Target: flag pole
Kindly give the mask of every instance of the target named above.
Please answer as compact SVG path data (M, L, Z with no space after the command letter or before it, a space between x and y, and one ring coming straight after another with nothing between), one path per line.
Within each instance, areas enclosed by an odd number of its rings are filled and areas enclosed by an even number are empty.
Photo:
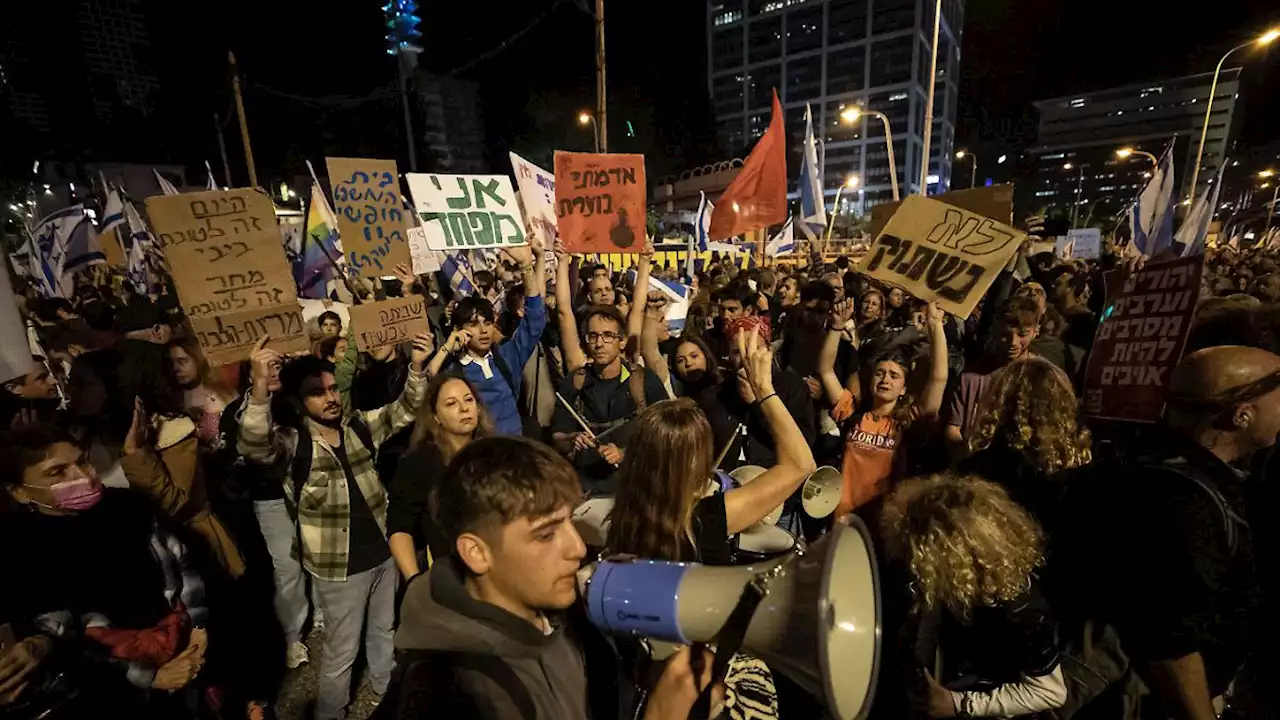
M251 187L258 187L258 182L255 164L250 141L241 89L241 84L235 57L233 52L229 51L228 56L232 79L233 94L241 131L242 141L244 148L248 173Z
M360 304L360 299L348 277L342 270L323 243L318 243L319 248L337 275L342 281L352 296L353 304ZM325 209L329 211L329 215L333 215L332 209L328 205L328 201L311 162L308 158L305 163L315 186L320 192L321 202L325 203ZM309 211L304 217L304 224L303 243L300 249L305 258L306 241L310 238L306 226L306 219L309 215ZM311 196L312 200L308 201L308 211L310 208L310 203L314 201L316 193L312 191ZM336 226L331 229L340 239L340 231Z

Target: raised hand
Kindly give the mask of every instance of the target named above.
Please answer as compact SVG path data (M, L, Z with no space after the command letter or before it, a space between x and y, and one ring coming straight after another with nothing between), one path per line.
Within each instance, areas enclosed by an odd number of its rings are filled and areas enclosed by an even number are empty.
M742 363L739 373L740 379L745 379L756 401L760 401L774 393L773 374L773 355L769 345L763 342L758 332L745 331L738 334L738 346Z
M947 314L934 301L930 301L927 305L927 319L929 324L939 326L943 325Z
M522 267L530 265L533 261L533 252L530 245L516 247L504 248L503 252L507 254L512 260Z
M457 354L463 351L471 339L471 332L462 328L454 330L450 335L445 344L445 349L451 354Z
M434 347L434 343L430 333L418 333L412 340L411 361L415 371L421 372L425 364L432 354Z
M403 289L403 293L408 294L411 290L416 281L416 277L409 266L402 263L396 265L393 271L393 275L402 283Z
M147 435L150 424L149 419L141 398L135 397L134 402L134 409L131 424L124 441L122 450L125 455L131 455L140 450L147 442Z
M282 362L282 355L278 352L266 347L270 339L270 335L264 335L253 347L250 353L251 379L254 384L270 382L274 369Z
M843 329L846 324L853 318L856 311L856 303L852 298L843 300L835 305L831 310L832 330L838 330Z

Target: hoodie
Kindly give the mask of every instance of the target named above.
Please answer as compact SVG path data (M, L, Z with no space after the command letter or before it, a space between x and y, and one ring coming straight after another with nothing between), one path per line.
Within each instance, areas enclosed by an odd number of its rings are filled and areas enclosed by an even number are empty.
M388 699L398 698L399 709L395 717L410 717L415 708L430 708L432 716L492 720L531 720L526 712L531 705L537 720L585 720L588 716L587 670L581 645L568 625L552 620L552 631L545 634L524 620L496 606L472 598L463 585L462 571L453 559L436 562L428 573L418 576L407 587L401 609L401 625L395 636L399 693L388 692ZM495 658L501 672L484 671L478 665L492 666ZM511 678L519 682L513 692ZM479 656L488 663L472 662Z

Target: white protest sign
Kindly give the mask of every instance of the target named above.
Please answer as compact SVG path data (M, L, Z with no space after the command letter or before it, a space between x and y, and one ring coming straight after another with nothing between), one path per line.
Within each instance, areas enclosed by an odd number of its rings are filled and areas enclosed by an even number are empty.
M525 226L510 179L504 175L411 174L405 175L430 249L448 251L509 247L526 245Z
M1072 259L1099 259L1101 252L1101 230L1097 228L1080 228L1067 231L1068 244L1072 247L1071 255Z
M427 274L439 271L440 265L435 253L429 248L424 227L409 227L406 236L410 251L412 266L412 270L415 275Z
M541 240L544 248L550 249L558 235L557 218L555 204L555 180L554 173L545 170L531 163L514 153L509 153L523 210L533 234Z

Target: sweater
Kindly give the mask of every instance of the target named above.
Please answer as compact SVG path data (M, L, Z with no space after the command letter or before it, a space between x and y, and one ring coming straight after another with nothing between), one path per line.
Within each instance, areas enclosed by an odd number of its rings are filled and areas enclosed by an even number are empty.
M535 350L547 321L546 309L542 295L526 297L524 316L512 336L500 344L482 361L466 356L451 369L462 374L475 387L480 399L493 421L496 433L506 435L521 435L523 427L518 401L523 369ZM511 373L511 385L497 367L493 357L495 353L500 356Z

